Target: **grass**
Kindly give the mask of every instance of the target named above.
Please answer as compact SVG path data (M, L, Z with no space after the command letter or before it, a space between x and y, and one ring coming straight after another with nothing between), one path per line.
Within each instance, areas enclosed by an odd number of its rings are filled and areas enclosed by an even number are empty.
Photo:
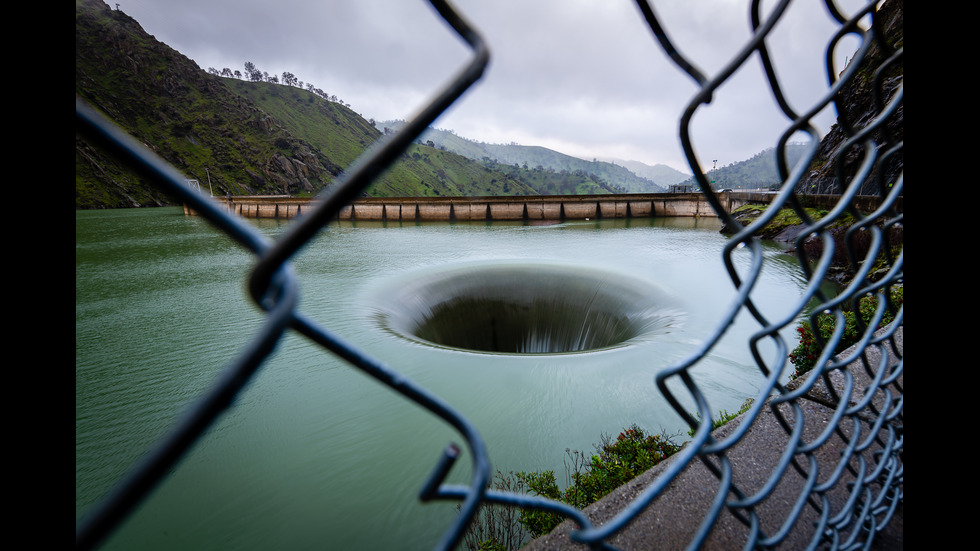
M712 431L728 423L747 411L752 406L753 400L750 399L745 401L737 411L730 413L725 410L720 410L716 416L712 420ZM691 414L700 424L701 418L699 411ZM688 433L691 437L695 434L696 430L695 428L690 428Z

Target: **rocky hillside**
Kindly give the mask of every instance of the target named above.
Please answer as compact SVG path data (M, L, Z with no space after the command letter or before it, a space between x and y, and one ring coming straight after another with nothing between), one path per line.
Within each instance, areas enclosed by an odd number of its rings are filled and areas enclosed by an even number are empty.
M860 147L842 148L849 136L864 128L877 117L880 108L876 106L876 96L884 102L891 98L903 80L904 72L903 59L897 58L880 76L880 88L875 90L874 72L893 54L875 43L853 79L842 89L837 99L838 121L822 140L809 174L797 186L796 193L823 192L834 189L826 184L840 175L846 180L855 175L864 157ZM904 14L903 0L887 0L881 7L876 17L891 49L900 49L903 45ZM880 127L870 134L877 144L900 144L904 137L903 127L904 113L903 105L899 105L897 111ZM874 168L876 172L883 171L885 182L892 182L903 170L903 152L899 151ZM872 175L866 188L861 190L862 195L878 194ZM851 132L845 131L849 125Z
M76 94L102 112L188 176L206 184L209 180L216 194L289 193L322 187L340 168L308 144L296 139L250 102L231 92L219 79L207 74L189 59L145 33L138 23L120 10L112 10L100 0L80 0L76 2ZM76 208L167 205L169 199L144 184L113 159L76 137Z
M99 0L76 0L76 95L92 105L185 174L216 194L312 194L326 187L359 154L381 136L380 131L341 103L331 102L308 91L291 86L246 81L209 74L186 57L147 34L133 18ZM532 188L457 155L417 145L368 190L375 196L536 194ZM142 181L113 158L76 136L76 208L104 208L167 205L170 199Z

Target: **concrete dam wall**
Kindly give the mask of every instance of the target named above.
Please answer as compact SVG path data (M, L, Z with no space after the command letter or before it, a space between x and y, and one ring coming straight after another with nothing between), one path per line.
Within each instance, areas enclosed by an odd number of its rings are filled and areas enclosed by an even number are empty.
M579 195L558 196L361 198L342 208L338 215L339 220L378 220L401 221L426 220L454 221L499 220L549 220L650 217L716 217L715 212L700 193L662 193L657 194ZM233 196L214 199L232 212L246 218L294 218L317 207L318 199L304 199L281 196ZM730 211L747 202L769 202L769 194L723 193L718 196Z

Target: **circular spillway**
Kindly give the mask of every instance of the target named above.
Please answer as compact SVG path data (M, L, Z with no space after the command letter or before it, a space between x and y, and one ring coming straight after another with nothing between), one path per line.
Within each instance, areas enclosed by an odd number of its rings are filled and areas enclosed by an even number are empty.
M402 277L377 297L380 322L385 328L411 340L439 347L494 354L565 354L616 348L664 333L679 322L680 314L675 301L657 286L618 274L578 267L530 264L491 264L444 269Z

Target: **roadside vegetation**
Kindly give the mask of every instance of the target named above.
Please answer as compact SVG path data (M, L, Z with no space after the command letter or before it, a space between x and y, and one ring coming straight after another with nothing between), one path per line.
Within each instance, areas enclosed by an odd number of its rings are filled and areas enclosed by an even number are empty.
M801 321L797 328L800 338L799 345L790 353L789 358L794 368L792 379L803 377L815 367L826 345L830 340L836 329L839 321L838 317L831 313L818 313L815 318L815 329L809 320ZM856 310L846 310L842 312L844 327L843 332L831 355L839 354L858 341L870 326L877 310L879 299L875 296L865 296L860 299ZM887 304L881 319L873 328L873 332L886 326L893 321L895 313L903 304L903 285L891 289L887 297Z
M679 451L681 447L667 434L649 434L635 424L621 431L614 439L608 435L602 435L601 442L595 445L595 453L566 449L565 472L565 488L561 488L553 470L538 472L497 472L491 485L496 490L531 494L562 502L581 509L595 502L622 485ZM520 548L531 539L549 533L565 519L561 515L544 511L489 505L482 507L478 517L464 537L463 548L469 551L508 551Z
M729 412L726 410L721 410L712 418L712 431L717 429L735 419L739 416L747 411L752 405L754 400L748 398L736 412ZM701 417L699 412L695 412L691 414L700 424ZM688 430L688 435L693 437L697 429L693 428Z

